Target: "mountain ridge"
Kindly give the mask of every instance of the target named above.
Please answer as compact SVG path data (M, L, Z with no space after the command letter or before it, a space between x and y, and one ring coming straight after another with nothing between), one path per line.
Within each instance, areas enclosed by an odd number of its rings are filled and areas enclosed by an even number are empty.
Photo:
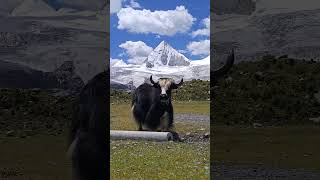
M164 66L162 65L173 66L185 66L190 65L190 60L173 48L171 45L164 41L161 41L158 46L150 53L145 61L146 63L146 67L150 68L155 67Z
M151 74L154 78L167 77L173 78L176 80L183 78L187 81L195 79L206 80L210 80L210 55L204 59L198 60L190 60L176 50L172 47L166 41L162 41L150 54L146 60L146 62L140 65L128 64L121 60L110 59L111 73L110 77L111 79L110 83L115 82L120 83L124 85L128 84L129 82L133 82L133 85L136 87L147 81ZM147 60L153 64L148 66Z

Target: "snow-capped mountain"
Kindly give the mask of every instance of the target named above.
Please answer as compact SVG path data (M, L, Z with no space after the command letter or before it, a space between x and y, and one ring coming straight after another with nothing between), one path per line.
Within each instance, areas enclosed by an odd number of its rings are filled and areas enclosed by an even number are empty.
M11 13L12 16L47 16L55 14L57 12L52 7L42 0L23 0L21 4L16 7Z
M244 1L232 0L216 0L215 7L221 10L217 12L214 8L211 12L211 18L214 23L211 27L211 35L213 38L213 45L214 59L221 59L229 51L231 47L235 48L237 53L236 57L236 61L253 61L260 60L263 55L270 54L277 56L286 55L292 58L305 59L307 60L312 59L318 60L320 55L320 45L319 41L320 33L320 6L318 0L306 0L302 1L282 0L248 0ZM243 9L240 11L235 9Z
M170 46L169 44L164 41L162 41L149 55L146 60L146 67L150 68L155 67L164 66L186 66L190 65L190 60L180 53Z
M163 41L152 51L146 60L146 62L140 65L127 64L122 60L110 59L111 73L111 83L114 82L123 84L127 84L133 81L133 85L136 87L145 82L148 82L150 75L154 75L154 79L162 77L168 77L173 78L178 81L183 77L185 81L191 80L193 79L210 80L210 56L200 60L190 60L170 46L169 44ZM148 63L153 64L153 66L148 66Z

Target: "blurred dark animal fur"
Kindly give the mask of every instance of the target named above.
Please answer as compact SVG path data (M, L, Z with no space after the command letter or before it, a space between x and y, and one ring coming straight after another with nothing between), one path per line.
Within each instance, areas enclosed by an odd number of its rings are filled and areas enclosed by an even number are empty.
M72 175L74 180L100 180L108 178L108 162L109 157L108 152L109 148L108 143L109 143L107 138L109 133L108 127L109 123L108 119L109 117L109 110L108 89L109 75L108 71L104 71L90 80L80 93L75 103L74 115L71 128L69 143L69 155L72 161Z

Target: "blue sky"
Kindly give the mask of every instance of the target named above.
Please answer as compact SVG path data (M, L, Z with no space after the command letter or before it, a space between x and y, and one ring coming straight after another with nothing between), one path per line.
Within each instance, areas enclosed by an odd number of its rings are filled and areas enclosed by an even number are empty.
M110 51L112 59L121 59L126 62L135 63L139 62L138 58L142 59L163 40L169 43L174 48L178 50L188 58L192 60L201 59L209 55L209 30L210 0L121 0L111 0L110 13Z

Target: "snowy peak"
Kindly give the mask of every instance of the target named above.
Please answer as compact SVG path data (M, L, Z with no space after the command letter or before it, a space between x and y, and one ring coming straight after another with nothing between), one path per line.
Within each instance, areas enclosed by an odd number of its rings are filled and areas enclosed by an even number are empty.
M210 54L209 56L203 59L199 60L195 60L191 62L192 67L193 66L206 65L210 66Z
M127 65L123 60L115 59L110 59L110 63L111 67L120 67L127 66Z
M16 16L47 16L55 14L56 12L54 9L45 2L42 0L24 0L23 2L12 11L11 15Z
M162 66L186 66L190 65L190 60L183 55L177 51L166 42L164 41L162 41L149 55L146 60L146 67L150 68Z

